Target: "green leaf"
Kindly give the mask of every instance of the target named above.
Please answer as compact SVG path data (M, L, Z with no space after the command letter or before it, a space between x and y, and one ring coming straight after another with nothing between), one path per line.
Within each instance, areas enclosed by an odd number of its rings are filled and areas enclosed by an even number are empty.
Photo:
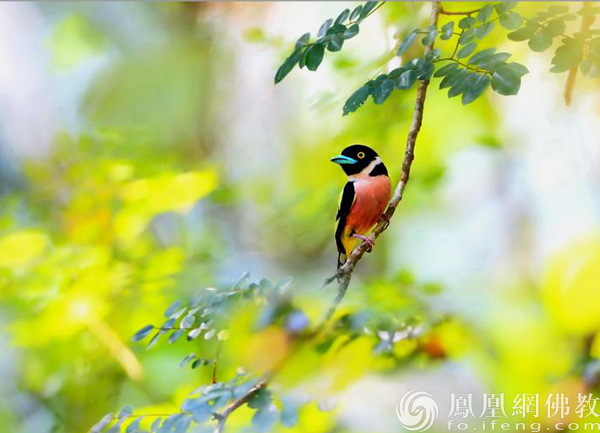
M529 41L528 44L531 49L536 52L541 52L549 48L552 44L552 38L542 31L538 31Z
M295 49L297 49L301 48L307 44L310 38L310 33L305 33L297 40L295 45Z
M270 404L271 404L272 400L271 393L268 389L261 388L252 396L248 402L248 407L255 409L259 409L265 407Z
M458 59L466 57L470 55L471 55L477 46L477 42L470 42L470 43L464 46L457 52L456 56Z
M583 60L583 41L573 38L565 38L562 45L558 47L551 62L553 66L550 70L552 72L565 72L577 66Z
M469 16L460 20L458 24L459 28L463 29L467 29L471 28L475 25L477 21L475 18Z
M467 75L467 71L464 69L458 69L447 74L441 82L439 88L442 89L450 87L461 80Z
M509 40L516 41L524 41L530 39L536 32L539 26L533 25L528 25L508 34L507 36Z
M436 77L440 77L445 76L452 73L458 69L458 64L456 63L450 63L446 65L437 70L434 75Z
M271 431L274 425L279 418L279 410L275 404L269 404L269 405L256 411L252 419L252 423L256 429L260 433L265 433Z
M180 328L190 328L194 324L196 319L194 315L192 314L188 314L181 320L180 324Z
M407 35L400 45L397 51L397 55L400 56L407 50L414 41L417 36L418 29L415 29Z
M437 48L429 51L424 55L425 60L430 61L430 62L439 58L441 54L441 49Z
M346 115L352 112L354 112L364 104L369 95L369 90L366 86L362 86L350 96L343 106L343 115Z
M490 70L495 70L498 66L503 64L510 58L511 54L504 52L500 52L479 61L478 65L481 69Z
M578 10L577 14L584 16L597 16L600 12L600 7L587 5Z
M481 25L474 29L475 36L479 39L483 39L486 36L492 31L495 26L495 22L488 22Z
M426 46L430 45L434 42L436 37L438 33L438 29L436 27L430 30L426 29L430 32L424 36L421 41L424 46Z
M467 72L464 76L462 76L460 80L456 80L452 86L450 88L448 92L448 97L451 98L455 97L461 94L465 89L466 89L468 77L472 74Z
M318 31L317 36L319 38L323 37L331 26L333 22L333 19L327 19L321 26Z
M194 353L190 353L184 358L180 361L177 367L180 368L184 366L188 363L193 359L196 358L196 354Z
M169 340L169 344L173 344L175 342L183 335L184 331L185 330L180 329L175 331L170 335L168 342Z
M493 90L502 95L508 96L517 94L520 88L521 81L521 77L527 72L525 67L525 73L523 70L524 66L514 63L499 66L493 74L491 83Z
M163 418L159 417L155 419L151 426L151 432L156 432L158 429Z
M486 89L489 85L491 80L487 74L481 73L473 73L468 77L466 87L464 91L463 90L462 101L463 105L467 105L477 99Z
M350 10L348 9L344 9L336 19L334 24L342 24L350 15Z
M474 29L470 29L465 31L460 35L459 40L459 44L463 45L468 43L472 41L475 38Z
M347 29L347 27L345 25L341 24L335 24L327 30L326 35L330 35L343 34Z
M512 3L514 4L512 7L513 9L515 4L516 6L516 2L501 2L494 5L494 6L498 15L500 16L504 14L510 9L512 8L508 7L507 8L508 3Z
M451 21L442 26L441 31L440 39L444 40L448 40L449 39L453 36L454 30L454 21Z
M354 36L358 35L359 31L359 27L357 24L353 24L345 31L343 35L345 40L353 38Z
M187 341L191 341L198 337L202 331L203 329L202 327L198 327L189 331L187 337Z
M125 431L125 433L137 433L140 429L140 424L144 417L140 416L133 421L129 424Z
M409 68L405 66L401 66L401 67L396 68L393 70L388 74L388 78L393 79L395 79L399 77L402 73L408 69Z
M419 60L417 64L417 78L421 80L426 81L430 79L433 73L435 68L432 62L424 58Z
M302 54L302 50L296 49L284 62L277 71L274 80L275 84L279 83L279 82L285 78L298 62Z
M114 415L112 413L108 413L96 424L91 428L89 433L99 433L114 419Z
M543 33L552 38L562 34L565 30L565 24L562 20L557 18L550 21L546 25L541 31Z
M581 64L580 68L583 75L589 78L598 78L600 75L600 57L596 56L595 58L590 57L585 59Z
M282 410L280 420L282 424L288 428L292 427L297 423L298 419L299 404L294 400L284 397L282 400Z
M359 16L360 19L364 19L377 5L378 1L368 1L363 6Z
M488 20L490 16L494 9L493 5L491 4L486 4L485 6L481 8L477 16L477 20L481 22L484 22Z
M160 330L153 336L147 345L146 348L148 350L154 346L157 342L162 334L165 333L161 330Z
M359 17L362 10L362 5L358 5L352 12L349 18L351 22L355 20Z
M213 410L212 406L207 403L203 403L195 408L192 412L191 410L192 417L195 423L201 424L209 420L212 416Z
M499 21L501 26L508 30L513 30L517 29L521 26L523 22L523 18L520 14L513 12L507 12L504 14L499 16Z
M409 69L401 74L400 77L395 80L395 84L398 89L405 90L410 89L416 81L418 74L417 70L413 69Z
M333 35L330 41L327 45L327 50L331 52L338 52L342 49L344 41L344 35L342 34L336 34L334 35Z
M187 416L183 416L178 419L175 423L172 430L173 433L186 433L188 430L191 424L192 419L191 418Z
M381 83L377 85L373 88L372 95L374 103L379 105L383 103L390 95L394 88L394 83L391 79L386 79Z
M316 71L319 66L323 60L325 47L322 43L317 43L308 48L308 51L306 55L306 67L312 71Z
M119 422L116 424L115 424L110 428L105 432L107 433L120 433L121 429L121 423Z
M497 48L489 48L480 51L471 56L468 62L470 64L472 64L477 65L479 61L480 61L491 56L495 53L496 49Z
M152 325L146 325L135 333L132 337L132 342L136 342L141 340L148 336L152 331L155 327Z
M120 420L128 417L132 415L134 410L133 406L129 405L126 405L122 407L117 416L118 419Z
M164 315L165 318L168 318L176 312L182 304L180 300L177 300L174 302L165 310Z
M513 72L521 77L525 75L529 72L528 68L521 64L514 62L513 63L509 63L505 65L505 66L513 71Z

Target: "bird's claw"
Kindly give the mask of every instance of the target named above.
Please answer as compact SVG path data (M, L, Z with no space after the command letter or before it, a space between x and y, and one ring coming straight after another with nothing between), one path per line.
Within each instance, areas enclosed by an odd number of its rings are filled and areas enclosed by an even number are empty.
M380 218L380 221L382 221L384 225L383 226L384 230L385 228L386 230L390 223L390 219L388 215L384 212L384 214L383 212Z
M353 237L356 237L362 240L367 243L367 250L365 250L369 253L371 252L374 245L374 242L368 237L361 235L356 234L352 234Z

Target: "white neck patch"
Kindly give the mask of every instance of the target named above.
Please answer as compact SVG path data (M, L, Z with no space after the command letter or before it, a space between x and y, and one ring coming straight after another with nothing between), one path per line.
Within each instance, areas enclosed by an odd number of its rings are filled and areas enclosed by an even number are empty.
M347 177L350 181L363 180L368 179L369 177L370 172L374 169L375 166L382 162L380 157L378 155L371 163L360 172L356 174Z

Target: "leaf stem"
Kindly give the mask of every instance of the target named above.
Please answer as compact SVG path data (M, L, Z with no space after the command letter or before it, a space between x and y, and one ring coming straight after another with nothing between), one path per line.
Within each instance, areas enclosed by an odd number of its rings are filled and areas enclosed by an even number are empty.
M480 11L481 9L482 8L469 11L447 11L443 8L440 9L440 14L447 15L464 15L469 16Z
M451 61L456 63L462 66L466 69L481 73L485 73L491 75L493 74L493 72L488 70L482 69L468 65L468 64L464 63L453 57L449 57L447 58L442 58L434 60L433 63L439 62L442 61Z

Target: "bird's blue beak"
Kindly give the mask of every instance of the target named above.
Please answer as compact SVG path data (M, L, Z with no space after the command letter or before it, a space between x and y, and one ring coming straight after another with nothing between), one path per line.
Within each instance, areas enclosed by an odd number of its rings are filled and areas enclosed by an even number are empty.
M354 164L358 162L354 159L343 155L338 155L332 158L331 157L331 161L337 164L343 165L348 164Z

